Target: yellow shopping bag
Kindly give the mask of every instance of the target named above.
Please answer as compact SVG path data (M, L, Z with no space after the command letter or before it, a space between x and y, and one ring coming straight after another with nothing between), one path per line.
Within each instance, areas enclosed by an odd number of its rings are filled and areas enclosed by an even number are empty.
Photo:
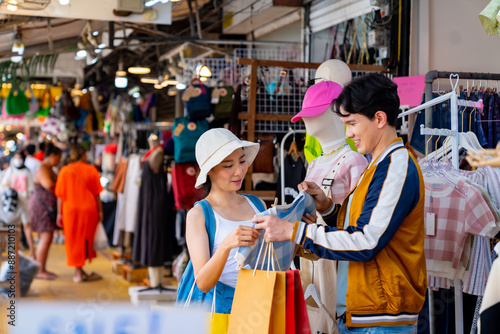
M208 333L211 334L224 334L228 333L228 328L230 315L228 314L216 313L211 313L209 316L209 327L208 325L209 330Z
M228 333L235 334L280 334L285 333L286 327L286 277L284 272L270 271L268 267L267 270L240 269L238 276L229 324ZM274 249L272 245L266 244L266 250L264 257L268 254L268 260L274 253Z

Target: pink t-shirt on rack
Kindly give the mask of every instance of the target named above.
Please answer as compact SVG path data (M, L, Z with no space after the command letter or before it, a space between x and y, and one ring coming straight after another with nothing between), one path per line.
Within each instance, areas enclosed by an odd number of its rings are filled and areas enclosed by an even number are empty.
M490 236L498 231L494 216L479 190L463 181L458 181L458 186L466 193L465 197L458 192L455 187L447 184L441 179L433 177L425 177L426 192L425 197L425 206L426 224L428 218L427 214L432 212L435 216L435 223L434 236L427 223L426 230L425 247L428 275L454 279L459 266L468 233L481 236Z

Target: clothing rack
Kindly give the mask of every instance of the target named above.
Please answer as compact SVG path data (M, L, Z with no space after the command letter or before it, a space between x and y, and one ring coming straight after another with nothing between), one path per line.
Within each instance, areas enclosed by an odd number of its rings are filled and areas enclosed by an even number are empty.
M471 80L489 80L496 81L500 80L500 74L464 72L453 72L431 71L425 75L425 104L401 114L399 117L425 109L425 127L421 127L421 134L426 135L426 147L430 135L435 135L444 134L438 129L432 129L432 111L431 107L435 104L430 102L442 101L450 99L451 121L451 134L448 129L448 135L452 135L452 164L458 170L459 161L458 144L458 105L471 107L475 107L482 110L482 101L475 102L458 100L455 90L460 79ZM458 334L464 334L462 283L459 279L454 281L455 289L455 332ZM434 80L441 78L457 78L456 84L451 86L453 91L432 100L432 84ZM432 316L433 312L433 304L431 294L429 294L430 332L434 333Z

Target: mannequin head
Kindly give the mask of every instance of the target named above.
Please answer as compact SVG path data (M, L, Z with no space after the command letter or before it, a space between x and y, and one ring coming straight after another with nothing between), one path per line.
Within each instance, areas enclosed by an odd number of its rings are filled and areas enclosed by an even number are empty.
M150 148L154 148L153 147L159 144L159 140L157 136L157 135L153 134L152 132L148 138L148 143Z
M333 111L333 105L331 105L321 114L311 117L304 117L302 118L305 124L307 133L317 138L323 148L326 149L325 145L329 143L335 142L345 138L344 130L344 126L340 119ZM352 77L350 69L347 64L340 60L334 59L323 62L316 71L315 78L317 78L315 82L326 81L324 80L332 81L343 87L350 82Z
M337 83L343 87L351 81L352 76L351 71L348 65L342 61L337 59L332 59L324 62L320 65L316 71L315 76L316 80L315 83L326 80L332 81Z

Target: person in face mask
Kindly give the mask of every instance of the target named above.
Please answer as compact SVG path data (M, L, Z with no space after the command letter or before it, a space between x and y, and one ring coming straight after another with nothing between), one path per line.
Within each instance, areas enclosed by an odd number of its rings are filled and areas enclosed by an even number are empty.
M32 174L24 165L25 156L23 151L17 151L10 161L10 166L6 171L1 181L1 187L11 188L17 191L19 197L23 199L27 204L30 196L34 189L34 184ZM21 234L21 243L24 248L34 249L30 243L32 239L31 234L31 228L25 229L23 224L24 233Z

